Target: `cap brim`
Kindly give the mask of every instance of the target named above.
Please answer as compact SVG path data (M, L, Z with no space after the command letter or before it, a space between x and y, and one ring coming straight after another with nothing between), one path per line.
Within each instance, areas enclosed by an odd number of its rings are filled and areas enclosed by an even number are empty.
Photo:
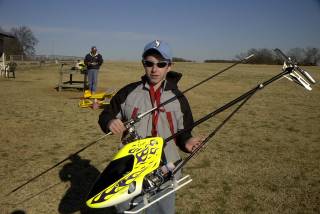
M144 59L147 55L151 55L155 53L159 55L164 59L167 60L172 60L164 54L162 52L155 48L150 48L144 52L142 56Z

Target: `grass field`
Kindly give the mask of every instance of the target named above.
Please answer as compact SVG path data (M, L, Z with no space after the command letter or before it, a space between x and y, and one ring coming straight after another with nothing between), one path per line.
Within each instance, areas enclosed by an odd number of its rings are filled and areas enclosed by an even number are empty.
M176 203L177 213L307 213L320 213L320 87L317 83L310 92L285 79L281 79L256 94L223 128L203 151L184 168L184 173L191 175L194 181L178 192ZM27 180L53 165L84 146L103 135L97 123L98 116L101 110L83 109L78 107L79 98L83 92L75 90L57 92L55 88L58 81L58 65L18 67L15 80L0 78L0 95L1 99L0 112L0 200L0 213L50 214L55 213L112 213L112 209L102 210L89 210L84 207L83 197L96 176L101 172L116 152L119 142L119 137L111 136L81 153L79 159L65 163L6 198L7 193ZM261 82L280 72L281 66L253 65L238 65L220 76L202 85L186 94L194 114L194 118L198 119L252 88ZM143 72L140 62L110 62L106 61L100 72L99 81L100 92L110 87L118 89L128 83L139 79ZM178 86L183 90L228 66L228 64L176 63L173 69L184 74ZM193 130L194 135L205 135L219 124L231 109L205 122ZM320 67L306 67L316 80L320 80Z

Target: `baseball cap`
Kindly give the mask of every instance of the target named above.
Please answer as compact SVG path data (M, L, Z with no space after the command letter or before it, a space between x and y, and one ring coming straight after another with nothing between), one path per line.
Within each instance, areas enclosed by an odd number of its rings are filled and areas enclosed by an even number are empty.
M157 40L155 40L147 44L144 48L144 50L142 56L144 58L147 51L154 50L158 51L160 54L164 59L172 61L172 54L171 49L167 43L163 41Z

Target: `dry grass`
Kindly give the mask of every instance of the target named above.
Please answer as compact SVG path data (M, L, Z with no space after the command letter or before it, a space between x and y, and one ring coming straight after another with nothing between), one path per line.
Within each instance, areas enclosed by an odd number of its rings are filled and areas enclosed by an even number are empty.
M316 85L311 93L286 80L282 79L257 93L216 136L206 149L185 167L184 172L192 175L193 182L177 193L177 213L320 213L320 119L320 86ZM100 111L78 108L78 98L83 93L72 90L57 92L55 88L58 78L58 66L51 65L46 67L18 67L16 80L0 79L1 110L0 115L0 158L0 188L1 196L0 213L11 213L16 210L21 210L28 214L49 213L66 213L72 209L78 213L89 213L78 203L88 187L81 186L80 182L103 169L116 151L118 144L118 137L112 136L93 146L81 153L82 160L76 164L68 162L26 186L8 197L3 196L20 184L51 166L92 141L103 135L98 126L97 119ZM280 66L250 65L239 65L226 73L187 93L196 120L219 107L279 72ZM137 80L142 74L141 64L134 62L106 62L100 72L99 81L100 91L109 88L119 88L128 83ZM227 66L226 64L176 63L174 70L182 72L184 76L179 85L182 90ZM195 128L194 134L205 134L214 128L228 112L225 112ZM320 68L310 66L309 71L316 79L320 80ZM74 178L71 183L64 178L69 172ZM68 203L66 196L73 197L74 204ZM87 171L78 170L78 166L86 166Z

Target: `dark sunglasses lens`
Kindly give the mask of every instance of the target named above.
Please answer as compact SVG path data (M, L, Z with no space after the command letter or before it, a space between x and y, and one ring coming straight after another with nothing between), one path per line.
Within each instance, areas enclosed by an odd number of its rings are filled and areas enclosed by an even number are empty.
M167 66L167 62L160 62L158 64L157 62L157 66L160 68L163 68Z
M144 66L147 67L153 67L154 63L150 61L143 61Z

